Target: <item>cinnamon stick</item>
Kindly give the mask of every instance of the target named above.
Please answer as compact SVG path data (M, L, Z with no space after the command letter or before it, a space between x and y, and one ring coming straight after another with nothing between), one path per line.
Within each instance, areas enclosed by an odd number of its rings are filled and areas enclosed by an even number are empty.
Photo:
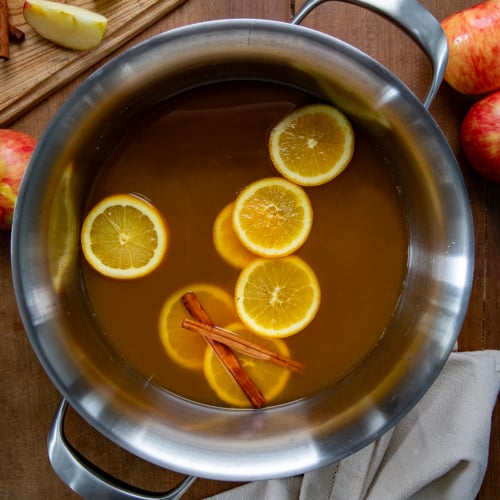
M242 366L231 348L204 335L205 339L215 352L217 356L240 387L254 408L260 408L265 404L265 399L261 392L248 375ZM211 327L215 326L214 324L194 293L189 291L181 298L184 305L193 318L200 323Z
M8 7L7 0L0 0L0 59L8 60L10 55L9 54L9 34L8 11Z
M303 364L277 352L271 350L240 337L235 333L229 330L216 326L207 325L200 322L188 319L183 319L182 327L211 339L224 344L236 351L246 354L252 357L269 361L277 365L298 373L304 373L305 368Z

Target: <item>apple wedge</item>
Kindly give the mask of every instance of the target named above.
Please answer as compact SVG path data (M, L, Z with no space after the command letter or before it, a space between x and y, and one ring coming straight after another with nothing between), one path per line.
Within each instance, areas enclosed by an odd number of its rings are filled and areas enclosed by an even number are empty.
M102 41L107 24L106 17L89 10L75 6L47 0L26 0L23 7L23 13L26 21L40 36L64 47L77 50L87 50L95 47Z

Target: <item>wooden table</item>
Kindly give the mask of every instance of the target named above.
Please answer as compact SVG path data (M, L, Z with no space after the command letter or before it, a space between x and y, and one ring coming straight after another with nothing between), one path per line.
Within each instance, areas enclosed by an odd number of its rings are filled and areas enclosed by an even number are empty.
M79 498L56 477L47 459L46 435L60 396L45 374L30 347L17 311L10 278L9 233L3 231L0 235L0 395L0 498L20 500L58 500ZM500 348L500 232L500 185L486 182L472 171L460 150L458 137L459 125L473 99L457 94L444 83L431 109L455 152L464 174L471 201L475 224L477 261L471 302L459 342L460 350L496 349ZM339 3L325 3L303 23L346 40L376 58L394 72L422 98L431 72L428 63L415 44L384 19L355 7ZM178 480L178 475L147 464L127 454L100 436L74 413L70 412L67 419L67 431L71 440L85 454L105 469L134 484L153 490L165 490ZM125 48L171 28L209 19L247 17L288 21L303 0L188 0L184 4L128 43ZM44 101L13 123L11 127L38 137L62 103L90 72L88 71ZM500 467L500 409L494 416L489 465L479 498L491 500L498 498ZM440 20L453 11L473 5L477 0L423 0L423 4ZM230 488L233 484L199 479L184 498L195 499Z

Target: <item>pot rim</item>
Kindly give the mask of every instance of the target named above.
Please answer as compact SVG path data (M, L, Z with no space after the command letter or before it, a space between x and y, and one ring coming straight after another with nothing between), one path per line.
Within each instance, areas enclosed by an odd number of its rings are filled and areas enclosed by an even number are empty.
M472 218L463 179L450 148L436 123L422 104L402 82L369 56L346 43L312 29L276 21L250 19L234 19L196 23L158 35L124 52L100 68L81 85L61 108L40 140L29 165L19 193L12 230L12 272L17 303L30 341L42 365L54 384L75 409L98 431L125 449L153 463L184 473L224 480L249 480L282 477L303 473L341 459L368 444L397 423L416 403L435 380L453 348L463 322L471 290L474 254ZM440 163L432 166L427 173L437 193L442 193L453 207L456 218L439 227L446 233L444 246L449 243L448 256L441 255L436 267L438 278L444 282L445 314L433 332L426 335L425 344L433 347L432 359L417 373L406 373L397 381L385 380L401 389L398 401L381 400L376 404L360 401L356 408L321 422L322 411L329 406L327 393L289 404L257 411L213 408L195 404L169 395L170 412L184 414L185 426L179 429L164 424L161 416L136 409L125 415L123 409L128 403L120 390L100 391L87 382L80 381L71 360L65 358L65 348L51 330L51 314L58 309L57 295L47 287L46 276L36 269L47 264L40 257L34 244L40 229L40 213L46 200L42 192L57 180L50 178L51 166L74 138L73 131L82 117L93 113L93 107L117 81L117 75L139 75L139 83L158 73L159 55L171 57L169 64L176 64L196 50L216 50L239 39L238 46L228 46L229 53L244 49L246 58L258 47L272 58L289 56L292 47L297 55L300 47L301 64L319 50L322 56L330 55L330 59L317 63L331 66L334 62L361 68L372 80L358 83L358 91L378 81L387 83L373 120L385 116L391 121L396 115L395 102L401 99L404 117L413 117L411 128L433 143L439 152L426 151L430 161L439 156ZM222 440L219 426L208 437L193 428L194 424L219 420L233 433ZM143 392L153 401L163 400L164 395L152 386ZM351 414L365 412L358 422L356 436L349 421ZM277 423L290 420L294 414L295 422L283 428ZM342 429L335 428L344 419L347 423Z

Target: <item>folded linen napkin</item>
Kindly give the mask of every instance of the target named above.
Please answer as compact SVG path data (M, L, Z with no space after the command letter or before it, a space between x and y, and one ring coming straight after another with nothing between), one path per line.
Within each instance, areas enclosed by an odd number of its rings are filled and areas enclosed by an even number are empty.
M453 352L438 378L426 394L405 418L392 429L368 446L339 462L302 475L288 478L253 482L214 496L210 500L390 500L473 500L480 488L487 465L492 413L497 399L500 387L500 351L493 350L470 352Z

